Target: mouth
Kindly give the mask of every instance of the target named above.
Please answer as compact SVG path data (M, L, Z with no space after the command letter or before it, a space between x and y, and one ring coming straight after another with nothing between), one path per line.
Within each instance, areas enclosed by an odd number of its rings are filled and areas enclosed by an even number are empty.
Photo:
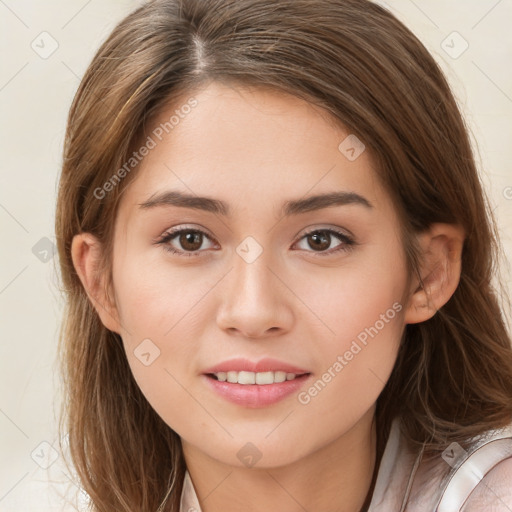
M230 371L226 372L207 373L206 376L212 379L221 382L225 382L233 384L250 385L260 385L264 386L289 381L297 380L310 375L308 372L298 374L281 371L251 372L249 371Z

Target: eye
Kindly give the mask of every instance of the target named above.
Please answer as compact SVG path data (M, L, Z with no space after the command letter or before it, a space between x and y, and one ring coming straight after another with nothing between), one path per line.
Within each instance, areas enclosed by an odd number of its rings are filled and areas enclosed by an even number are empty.
M319 256L327 256L340 251L347 251L352 248L356 244L353 238L339 231L331 229L316 229L310 231L303 236L300 240L305 240L308 246L313 249L314 252L320 253ZM339 240L339 242L332 250L327 251L333 241L333 236Z
M162 245L164 249L174 254L182 256L200 256L204 249L203 244L205 240L211 240L211 237L205 232L196 228L181 228L169 231L163 234L161 238L156 241L155 244ZM306 252L317 252L319 256L326 256L343 251L347 251L352 248L356 243L353 238L342 232L331 229L317 229L307 232L299 241L305 240L307 245L314 250ZM333 242L333 238L337 239L340 242L332 249L327 251ZM173 244L177 244L181 247L176 248Z
M201 253L200 249L202 248L205 238L209 240L210 238L208 234L202 230L189 228L182 228L167 232L158 240L154 243L163 245L164 249L172 253L187 256L199 256ZM170 243L173 242L177 243L182 247L177 249Z

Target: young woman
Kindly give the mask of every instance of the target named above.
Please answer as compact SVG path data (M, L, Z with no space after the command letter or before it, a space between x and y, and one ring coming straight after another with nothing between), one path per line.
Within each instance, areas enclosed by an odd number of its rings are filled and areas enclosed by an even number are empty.
M388 11L366 0L154 0L124 18L99 50L83 79L70 110L55 224L63 282L69 300L61 340L67 391L62 427L68 433L72 462L94 511L268 511L507 511L512 510L512 347L493 282L498 244L494 221L481 187L463 120L442 72L416 37Z

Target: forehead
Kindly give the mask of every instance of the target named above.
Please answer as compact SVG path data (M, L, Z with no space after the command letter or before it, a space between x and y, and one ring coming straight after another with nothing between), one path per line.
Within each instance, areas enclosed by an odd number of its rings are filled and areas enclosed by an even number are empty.
M363 151L356 159L348 158L344 147L357 145L357 139L323 110L294 96L267 89L232 86L215 82L192 94L185 95L162 110L152 120L146 133L154 142L138 166L136 178L122 196L121 210L125 209L130 216L138 205L164 190L180 190L189 194L214 197L242 210L252 205L262 208L279 207L284 200L338 190L371 195L377 203L383 191L377 182L371 159L367 151ZM361 146L354 149L359 153Z

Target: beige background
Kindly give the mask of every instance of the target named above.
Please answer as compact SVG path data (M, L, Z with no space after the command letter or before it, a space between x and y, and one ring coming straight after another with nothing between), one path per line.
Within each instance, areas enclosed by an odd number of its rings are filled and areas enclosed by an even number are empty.
M0 302L2 338L0 360L1 389L0 400L0 511L47 511L61 509L50 504L50 493L42 487L49 476L66 480L57 449L56 422L59 399L59 381L55 362L58 326L62 307L56 284L56 259L52 257L54 210L66 116L73 94L94 52L118 21L141 2L133 0L78 0L37 2L26 0L0 0L0 25L2 60L0 75L1 156L0 217L2 240L0 275ZM512 170L512 32L509 27L512 16L512 0L390 0L384 3L416 33L441 64L456 94L478 146L478 161L499 223L506 256L510 261L512 253ZM511 288L510 271L503 266L506 287ZM43 468L52 462L52 455L59 459L49 470ZM53 45L59 46L49 55Z

